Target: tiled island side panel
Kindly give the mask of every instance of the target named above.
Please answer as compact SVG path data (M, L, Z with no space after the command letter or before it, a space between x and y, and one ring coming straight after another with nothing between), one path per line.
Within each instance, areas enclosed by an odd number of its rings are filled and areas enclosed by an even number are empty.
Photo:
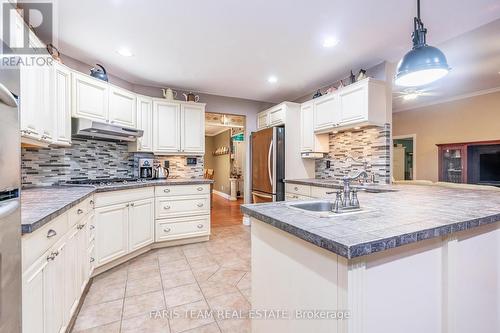
M89 179L124 178L137 177L138 158L152 158L170 161L170 175L185 178L203 178L203 156L197 156L197 165L191 166L186 165L186 156L155 156L150 153L129 153L127 144L123 143L100 140L72 138L72 147L62 148L41 148L23 147L21 153L22 186L48 186L72 180Z
M341 180L345 176L347 171L354 172L365 169L370 176L375 175L375 182L385 184L390 183L390 124L383 126L374 126L343 132L329 134L329 154L324 158L316 160L315 171L315 177L321 179L330 179ZM330 161L330 168L327 168L327 161Z

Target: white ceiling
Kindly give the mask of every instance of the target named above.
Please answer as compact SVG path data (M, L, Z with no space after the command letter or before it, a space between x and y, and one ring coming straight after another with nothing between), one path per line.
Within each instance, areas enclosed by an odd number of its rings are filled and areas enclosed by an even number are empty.
M500 19L454 38L439 45L440 49L446 54L448 62L452 68L449 74L444 78L420 89L424 94L414 100L406 101L396 91L393 101L393 109L397 112L452 99L462 97L493 90L500 90Z
M138 84L173 87L220 95L274 102L294 99L344 76L352 68L369 67L385 60L396 61L410 48L410 36L415 8L415 0L386 0L382 1L364 0L311 0L307 1L269 0L238 1L230 0L205 1L187 0L183 1L163 0L64 0L58 2L59 48L63 53L88 63L102 62L110 72L128 81ZM500 17L500 4L498 0L422 0L422 19L429 30L428 43L436 45ZM336 36L341 42L333 49L324 49L321 44L326 36ZM128 47L135 56L128 58L118 55L116 49ZM274 86L266 81L271 74L279 79Z

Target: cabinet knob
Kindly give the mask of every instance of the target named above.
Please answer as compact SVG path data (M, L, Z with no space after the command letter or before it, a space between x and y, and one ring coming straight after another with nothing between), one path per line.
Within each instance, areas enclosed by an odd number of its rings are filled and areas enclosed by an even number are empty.
M90 202L89 202L92 207L94 204L94 200L90 200Z
M90 231L91 230L95 229L95 226L94 225L90 225L89 229L90 227Z
M92 256L90 259L90 263L93 263L95 260Z
M199 191L203 191L203 187L198 187L197 190Z
M129 207L130 205L128 202L125 206L125 207Z
M203 224L198 224L197 227L198 229L202 229L203 228Z
M78 215L83 214L84 211L82 209L78 209L77 212L77 214L80 214Z
M166 210L170 209L171 207L167 205L167 206L162 207Z
M133 206L136 204L134 203L129 204L132 206Z
M197 206L198 207L200 208L203 207L204 204L202 203L198 203Z
M51 238L57 235L57 232L55 230L51 229L49 230L48 230L47 234L47 238Z
M297 191L298 191L298 187L294 187L294 190Z
M165 194L166 193L170 193L170 189L164 189Z
M163 229L164 232L169 233L171 230L171 228L167 228Z

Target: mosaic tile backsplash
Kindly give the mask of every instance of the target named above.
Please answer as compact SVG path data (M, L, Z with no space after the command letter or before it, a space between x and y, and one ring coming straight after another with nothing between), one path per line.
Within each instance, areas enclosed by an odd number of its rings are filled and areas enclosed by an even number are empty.
M203 178L203 156L197 156L198 163L194 166L187 166L185 156L154 156L150 153L129 153L127 144L123 143L86 139L72 138L72 147L64 148L22 148L22 158L21 169L23 186L41 186L52 185L71 180L137 177L138 160L142 157L147 157L170 161L170 175L185 178Z
M390 124L383 126L375 126L333 134L329 134L329 153L325 158L316 160L315 169L315 177L322 179L330 179L341 180L347 173L347 171L353 172L365 169L371 178L373 174L376 183L390 183ZM330 161L330 169L327 168L327 161Z

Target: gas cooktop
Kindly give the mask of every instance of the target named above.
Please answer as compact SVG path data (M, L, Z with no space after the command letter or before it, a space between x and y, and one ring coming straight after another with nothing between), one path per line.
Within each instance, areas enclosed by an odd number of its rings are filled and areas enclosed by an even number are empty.
M146 178L104 178L100 179L87 179L73 180L65 182L65 184L70 185L93 185L101 187L101 186L124 185L134 183L144 183L152 181L157 181L160 179ZM177 176L173 176L168 178L171 179L180 178Z

